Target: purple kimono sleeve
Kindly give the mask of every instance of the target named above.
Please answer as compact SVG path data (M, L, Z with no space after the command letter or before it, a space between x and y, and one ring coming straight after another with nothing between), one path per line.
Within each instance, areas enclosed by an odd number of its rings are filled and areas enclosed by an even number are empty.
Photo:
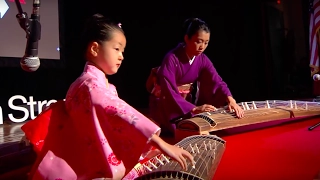
M207 104L211 104L215 106L223 106L223 104L227 102L227 97L232 95L227 85L219 75L209 58L203 54L203 61L198 80L200 83L199 94L199 98L198 105Z
M174 62L174 57L171 56L173 55L167 55L164 60L158 72L158 78L161 88L161 96L162 100L161 100L165 109L165 113L166 115L169 119L167 120L170 120L186 115L191 112L195 105L189 102L182 97L179 92L177 86L176 79L176 75L177 67Z

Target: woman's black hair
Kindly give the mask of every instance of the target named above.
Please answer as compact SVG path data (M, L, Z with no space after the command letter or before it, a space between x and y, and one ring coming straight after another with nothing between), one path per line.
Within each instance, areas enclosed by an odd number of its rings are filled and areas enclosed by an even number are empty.
M206 22L198 18L188 18L184 23L184 34L188 36L189 39L194 35L200 30L202 30L208 33L210 33L210 29Z

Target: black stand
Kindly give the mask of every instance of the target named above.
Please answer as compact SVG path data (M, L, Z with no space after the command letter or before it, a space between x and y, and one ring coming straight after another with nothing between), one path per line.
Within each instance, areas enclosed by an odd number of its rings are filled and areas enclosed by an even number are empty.
M26 12L23 12L20 1L19 0L15 0L16 6L18 10L18 15L17 13L16 17L20 26L26 33L26 38L28 38L30 34L30 21Z
M319 126L320 126L320 122L308 128L309 132L310 131L314 129Z
M309 127L308 130L311 131L317 127L320 126L320 122L318 122L318 123ZM320 104L320 96L318 96L312 101L317 102L319 102Z

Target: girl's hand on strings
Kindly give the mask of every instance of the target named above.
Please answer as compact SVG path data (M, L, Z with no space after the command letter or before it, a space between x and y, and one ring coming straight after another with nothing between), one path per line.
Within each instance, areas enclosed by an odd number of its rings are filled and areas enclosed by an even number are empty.
M188 165L187 160L189 161L193 168L194 168L195 165L193 157L189 152L177 146L171 145L167 143L165 143L162 145L162 149L163 153L179 163L183 170L187 170L188 169Z
M161 150L160 150L156 148L155 148L151 150L145 155L144 159L145 158L150 159L162 153Z
M159 148L163 153L179 163L183 170L186 170L188 166L187 164L187 160L190 161L190 165L191 163L193 168L195 164L193 157L190 153L183 149L179 147L172 145L169 144L162 140L159 136L155 135L153 135L151 139L155 146Z

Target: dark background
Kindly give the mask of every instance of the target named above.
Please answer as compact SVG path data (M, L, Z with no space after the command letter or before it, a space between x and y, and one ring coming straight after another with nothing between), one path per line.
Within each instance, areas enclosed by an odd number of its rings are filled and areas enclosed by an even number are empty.
M81 73L84 63L79 56L77 49L80 34L85 18L95 13L100 13L122 23L127 37L127 44L124 63L117 74L110 77L110 82L116 85L120 97L136 108L148 108L148 94L145 88L145 83L152 67L159 66L165 53L176 46L182 39L183 35L181 31L184 20L191 17L197 17L206 21L211 26L211 40L209 46L205 52L214 64L220 75L228 85L237 102L273 99L292 99L312 97L312 84L307 56L296 64L291 61L293 55L292 38L283 25L283 14L275 8L267 4L276 3L270 0L270 2L255 0L206 0L189 2L180 0L172 1L154 1L142 2L138 1L130 2L93 0L89 2L84 0L72 1L59 0L60 11L61 57L60 63L42 60L40 69L33 73L24 72L20 67L0 67L0 76L1 88L0 105L4 111L4 115L8 114L7 101L11 96L19 94L26 97L32 95L37 100L63 99L69 86ZM303 18L306 40L308 39L308 1L302 0L303 8ZM308 52L308 43L306 42L306 52Z

